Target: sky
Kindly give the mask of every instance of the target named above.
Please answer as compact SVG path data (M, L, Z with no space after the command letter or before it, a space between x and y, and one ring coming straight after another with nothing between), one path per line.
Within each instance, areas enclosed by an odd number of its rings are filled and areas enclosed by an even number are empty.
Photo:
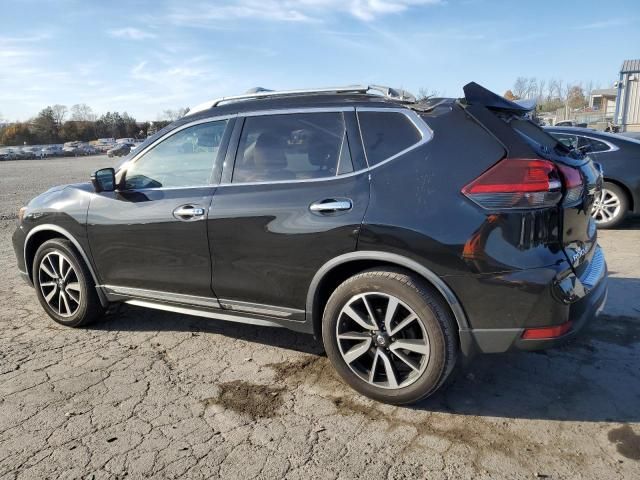
M562 79L565 83L593 81L595 86L608 87L616 80L623 59L640 58L640 1L488 0L225 0L102 0L0 0L0 118L25 121L48 105L86 103L99 114L109 111L127 112L139 120L157 120L163 110L192 106L217 97L238 94L257 86L274 89L306 88L358 84L380 84L404 88L415 93L421 88L451 97L462 96L462 86L473 80L501 94L520 76Z

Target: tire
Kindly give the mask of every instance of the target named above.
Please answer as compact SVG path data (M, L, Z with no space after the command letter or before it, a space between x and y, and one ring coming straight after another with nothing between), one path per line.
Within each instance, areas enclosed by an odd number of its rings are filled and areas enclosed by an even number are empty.
M35 255L32 272L34 284L39 301L46 312L53 320L62 325L70 327L78 327L86 325L103 315L104 311L97 294L92 276L83 260L78 256L70 241L63 239L53 239L45 242L39 247ZM64 289L64 294L59 293ZM62 257L62 269L60 263Z
M595 201L592 211L592 215L599 229L611 229L617 227L624 221L629 209L629 199L625 190L616 184L609 182L604 182L601 197Z
M451 374L456 364L458 351L455 322L448 307L437 292L421 278L400 270L390 269L372 269L353 276L337 287L327 302L322 319L322 338L327 355L337 372L350 386L363 395L382 402L397 405L414 403L431 395L439 389ZM388 311L394 311L388 324L385 319ZM367 312L372 312L376 319L376 328ZM407 322L413 313L416 318Z

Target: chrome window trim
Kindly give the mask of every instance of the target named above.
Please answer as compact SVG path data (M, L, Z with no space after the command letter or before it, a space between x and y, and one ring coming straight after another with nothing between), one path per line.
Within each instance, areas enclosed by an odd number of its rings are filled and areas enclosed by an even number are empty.
M611 152L619 150L619 147L612 143L606 140L592 136L587 135L579 133L574 134L578 137L582 137L601 142L607 145L610 148L607 150L595 150L587 152L588 153L604 153Z
M159 143L176 133L188 127L204 123L239 118L273 115L309 113L323 113L355 111L359 126L358 111L402 113L409 119L420 134L422 138L416 143L373 166L369 165L366 152L363 145L363 150L369 167L345 174L328 177L305 179L268 181L237 183L226 182L222 183L183 187L164 187L129 190L125 191L155 191L183 189L213 188L235 186L249 186L289 184L328 181L347 178L369 172L431 141L434 135L433 131L421 117L414 111L408 108L386 107L373 107L339 106L337 107L313 107L263 110L253 111L202 118L185 124L167 133L139 152L132 158L121 165L117 172L134 162Z
M360 111L387 112L398 113L405 115L412 123L421 135L421 139L416 143L386 159L372 166L345 174L319 178L288 180L262 181L258 182L235 183L229 182L217 184L217 187L232 187L265 185L292 184L314 182L329 181L347 178L369 172L429 142L433 137L433 132L423 119L414 111L406 108L364 107L337 107L317 108L311 107L306 108L283 110L269 110L239 114L240 117L249 116L270 115L292 113L342 112L355 110L356 114Z
M168 132L159 138L139 152L138 152L130 159L121 164L116 171L116 174L130 165L136 162L157 145L175 134L187 128L205 123L209 123L226 120L227 121L238 116L238 114L227 114L225 115L203 118L186 123ZM161 187L159 188L154 188L153 190L160 190L170 188L202 188L200 187ZM133 189L128 191L150 190L152 189ZM206 184L207 188L215 184Z
M607 140L579 132L568 132L549 129L549 131L553 136L553 134L564 135L587 138L604 143L610 148L608 150L604 150L590 151L586 153L605 153L609 152L618 151L619 147Z
M359 115L357 115L358 121L358 125L360 129L360 135L362 140L363 148L369 169L372 169L389 162L429 142L433 137L433 132L423 119L414 111L409 109L397 108L365 107L356 107L356 113L363 112L380 112L385 113L389 112L403 114L409 119L421 135L421 139L416 143L372 166L370 164L362 136L362 131L360 125Z

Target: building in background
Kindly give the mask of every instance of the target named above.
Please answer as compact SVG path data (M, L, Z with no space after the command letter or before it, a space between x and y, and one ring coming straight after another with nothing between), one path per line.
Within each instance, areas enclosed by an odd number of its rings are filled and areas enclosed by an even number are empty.
M636 132L640 131L640 59L634 60L625 60L622 66L617 84L617 98L614 119L614 123L620 127L620 131L629 131Z

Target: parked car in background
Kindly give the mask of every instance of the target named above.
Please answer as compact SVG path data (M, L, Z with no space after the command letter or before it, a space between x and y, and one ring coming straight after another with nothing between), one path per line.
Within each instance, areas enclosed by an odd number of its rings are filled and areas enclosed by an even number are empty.
M581 123L571 120L564 120L566 121L561 121L557 122L554 126L563 127L587 127L587 123Z
M618 133L619 135L631 138L636 140L640 140L640 132L632 132L628 131L626 132L622 132Z
M44 157L41 146L27 146L20 149L22 153L23 153L25 158L30 159L39 159Z
M62 146L58 145L49 145L42 148L42 152L44 157L53 157L62 156L64 155L63 148Z
M117 144L121 144L125 143L130 145L134 144L136 140L133 138L120 138L115 140Z
M100 153L98 149L93 146L89 144L83 144L78 147L82 155L95 155L99 153Z
M129 154L131 150L131 144L127 143L120 143L115 146L107 151L107 155L110 157L119 156L125 156Z
M546 131L568 147L589 155L603 167L604 183L601 195L594 202L592 214L599 228L613 228L619 225L629 212L640 213L640 141L620 134L608 133L586 128L564 127L547 127Z
M590 158L564 145L526 118L527 110L473 83L464 86L465 100L434 98L419 103L409 94L391 88L356 86L309 91L262 92L206 102L148 141L119 167L96 170L90 182L52 188L21 209L13 241L18 267L50 317L64 326L77 327L98 319L112 303L122 303L256 325L283 327L315 335L339 375L358 392L385 403L404 404L424 399L443 386L462 356L519 349L533 350L557 345L577 334L602 308L607 294L607 267L590 210L600 194L602 175ZM553 369L553 356L544 366Z
M76 145L68 145L63 147L63 155L66 156L77 156L81 154L81 149Z
M22 148L18 147L12 147L9 149L15 159L20 160L29 159L33 157L33 153L29 151L29 152L24 151Z
M0 148L0 160L12 160L15 158L14 157L11 150L7 148Z
M105 153L116 146L116 141L112 138L101 138L91 143L93 144L91 145L100 152Z

